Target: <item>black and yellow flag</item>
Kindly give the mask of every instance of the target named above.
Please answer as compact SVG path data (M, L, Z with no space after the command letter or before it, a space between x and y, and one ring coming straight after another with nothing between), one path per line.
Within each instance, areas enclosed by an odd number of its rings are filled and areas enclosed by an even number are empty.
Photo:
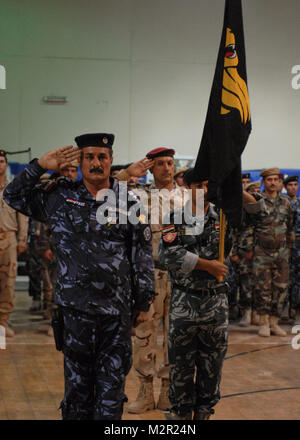
M195 173L204 180L208 180L208 199L222 209L232 226L237 226L241 223L242 210L241 155L246 145L251 129L251 119L247 81L242 9L241 0L226 0L223 30L205 124L202 138L195 166Z

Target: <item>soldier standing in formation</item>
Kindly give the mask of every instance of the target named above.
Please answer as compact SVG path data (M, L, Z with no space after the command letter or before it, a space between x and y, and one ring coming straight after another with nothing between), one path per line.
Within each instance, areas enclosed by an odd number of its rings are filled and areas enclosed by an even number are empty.
M176 169L176 171L174 175L174 179L176 183L180 186L186 186L185 182L184 181L184 174L189 168L186 166Z
M182 206L184 188L177 185L174 181L175 164L174 159L175 150L166 148L157 148L147 153L146 158L154 162L150 170L155 180L150 186L146 186L149 220L152 232L152 244L155 269L155 297L150 310L150 319L136 328L135 332L134 343L133 366L140 384L136 400L128 405L127 412L139 414L155 408L153 381L156 374L157 342L157 335L160 324L163 323L163 363L158 369L157 377L161 379L161 387L157 407L161 410L168 410L170 406L168 395L169 391L168 333L169 322L168 318L171 287L166 267L159 262L158 255L158 247L162 232L162 225L163 209L173 209L175 204ZM133 173L131 165L125 172L121 171L118 177L119 180L127 180ZM155 207L151 206L151 199L154 192L158 193L159 190L163 190L160 194Z
M288 292L287 303L289 303L289 317L293 322L296 318L296 309L300 307L300 197L297 197L299 186L299 176L290 176L284 180L284 185L286 189L288 197L290 201L292 209L294 212L294 222L295 240L293 248L292 247L290 266L290 282Z
M17 212L5 203L3 199L3 193L9 182L6 176L6 172L8 164L5 150L0 150L0 325L4 327L6 337L14 337L14 330L9 326L8 321L14 306L14 287L17 274L17 256L24 252L27 247L28 218Z
M58 273L55 296L63 328L62 334L57 340L64 354L65 395L61 405L63 419L101 419L114 420L121 419L125 399L125 379L132 365L131 338L132 315L137 323L148 319L148 313L154 292L154 272L152 256L151 231L149 225L128 221L125 225L119 222L121 210L127 212L134 203L141 207L136 194L126 192L126 201L119 197L119 185L110 175L114 135L97 133L79 136L75 140L79 148L65 147L50 151L40 158L32 161L6 188L4 196L7 203L15 209L50 225L57 253ZM60 165L67 164L78 158L80 154L83 180L75 182L58 179L46 190L36 186L41 175L47 170L59 171ZM96 198L100 190L108 197L114 192L116 204L115 218L102 223L99 219L99 213L106 204L105 200Z
M242 185L244 189L247 185L251 182L250 173L243 173L242 176Z
M258 334L263 337L267 337L271 334L281 336L285 336L286 332L278 326L278 321L281 314L284 300L286 296L289 280L289 260L294 241L293 221L294 217L289 200L278 192L278 187L280 170L277 168L265 169L260 175L261 175L265 189L262 194L266 207L266 211L262 212L255 224L254 232L255 236L255 245L253 264L253 268L255 287L254 295L255 307L260 317L260 326Z
M182 208L179 217L176 211L171 213L170 221L164 225L159 248L159 262L168 268L172 284L170 306L169 353L170 367L170 390L171 414L165 416L169 420L208 420L214 412L213 408L220 399L220 385L223 362L227 350L228 338L228 286L226 280L227 266L219 261L219 217L213 206L206 200L207 182L194 175L192 168L184 174L185 182L192 191L192 199ZM204 189L204 216L197 216L198 189ZM251 204L251 209L260 209L254 198L244 192L244 201ZM230 251L231 242L227 228L225 240L225 260ZM182 218L182 222L176 222L176 218ZM224 278L221 282L220 277Z
M259 318L255 309L253 298L254 283L253 282L253 262L254 240L254 227L253 220L250 215L244 212L244 218L241 226L234 234L231 260L234 262L239 290L239 307L242 313L242 317L239 323L240 326L245 327L249 326L252 322L253 325L259 325ZM256 182L252 182L245 185L244 190L252 194L260 190L260 181Z

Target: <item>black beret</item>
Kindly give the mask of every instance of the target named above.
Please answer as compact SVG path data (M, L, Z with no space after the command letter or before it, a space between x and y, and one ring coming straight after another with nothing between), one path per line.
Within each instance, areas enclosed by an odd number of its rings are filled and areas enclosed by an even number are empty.
M113 134L101 133L94 133L92 134L86 134L79 136L75 137L75 141L78 147L81 148L92 146L96 146L110 148L111 150L114 140L114 136Z
M249 178L250 180L251 175L250 177L250 173L243 173L242 175L242 179L247 178Z
M193 183L200 183L208 179L204 178L201 178L198 174L197 176L197 172L193 171L195 170L193 167L184 172L183 179L185 183L189 186Z
M291 182L297 182L299 181L299 177L297 176L288 176L288 177L284 179L284 183L285 185Z

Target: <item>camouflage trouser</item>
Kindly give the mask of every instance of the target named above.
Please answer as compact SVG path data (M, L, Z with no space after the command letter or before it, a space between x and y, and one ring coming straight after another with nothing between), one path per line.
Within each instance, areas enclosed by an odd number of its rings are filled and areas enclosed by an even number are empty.
M278 250L263 249L261 246L256 245L254 252L253 266L254 286L254 302L255 308L260 315L266 314L268 315L280 317L283 305L287 292L289 280L289 259L290 249L286 248L282 248Z
M297 240L293 248L291 253L290 274L290 283L288 293L288 299L290 303L290 307L294 309L300 307L300 240Z
M238 293L237 295L238 289L238 280L237 269L237 265L231 261L229 261L228 266L228 270L226 279L227 279L229 286L228 297L229 307L233 307L237 305L238 301Z
M211 296L207 295L198 296L175 289L172 292L170 307L169 349L170 371L170 387L169 398L174 412L178 414L184 414L193 409L211 409L220 399L220 385L223 362L228 347L228 301L226 293Z
M33 250L29 250L29 257L27 263L27 270L29 278L29 288L28 292L30 296L32 296L33 300L40 300L41 296L42 280L42 258Z
M150 320L141 324L136 328L134 342L134 347L133 364L137 374L141 377L153 377L155 374L155 366L157 347L157 332L162 321L163 325L163 341L164 365L159 369L158 374L160 377L169 378L168 363L168 338L169 316L169 305L171 288L171 284L167 277L167 272L155 268L155 291L156 295L150 309Z
M253 301L253 291L254 287L253 282L253 259L248 259L243 256L240 260L238 267L239 281L239 305L242 310L246 309L255 308Z
M54 306L54 296L57 274L57 265L56 261L51 262L44 260L43 263L42 275L43 285L43 296L46 318L50 319L51 315L51 311Z
M79 312L63 309L64 321L64 345L63 349L64 357L65 396L61 404L63 420L120 420L123 412L123 404L127 399L124 392L126 375L128 374L132 364L131 329L130 317L106 315L93 316Z
M17 274L17 245L16 236L15 232L4 232L0 234L0 320L7 320L14 307L14 287Z

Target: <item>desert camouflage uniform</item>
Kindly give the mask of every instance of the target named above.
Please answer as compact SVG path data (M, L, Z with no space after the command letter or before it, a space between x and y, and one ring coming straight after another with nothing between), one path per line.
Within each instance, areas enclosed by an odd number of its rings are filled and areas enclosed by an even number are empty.
M6 178L3 185L0 186L0 323L7 321L14 306L14 286L17 274L17 246L21 246L25 248L27 243L28 218L17 212L5 203L3 199L3 193L9 182Z
M60 178L45 187L35 186L45 171L35 158L7 187L4 194L5 201L16 209L40 221L49 223L56 250L58 271L55 298L55 302L62 310L64 322L64 339L63 344L65 375L65 395L61 404L63 419L121 419L125 398L124 389L125 377L131 367L131 320L133 309L140 311L148 311L154 292L154 273L151 240L151 230L149 226L140 222L134 225L129 217L127 224L122 224L118 221L122 211L126 213L135 202L138 206L137 213L141 208L135 195L126 192L124 203L119 196L119 186L114 179L110 179L110 189L115 193L117 205L116 216L103 225L98 220L99 208L106 205L106 200L98 201L88 192L82 181L73 182L69 179Z
M150 320L139 325L135 331L133 365L138 376L152 378L156 375L157 335L160 324L163 323L163 364L157 368L157 377L169 379L168 340L169 314L169 307L171 288L166 267L159 262L158 255L158 248L162 232L162 219L169 207L170 212L175 206L179 208L182 206L184 189L175 184L173 191L164 190L165 196L157 198L157 204L151 204L151 194L159 191L152 182L152 184L143 188L147 195L143 199L141 191L135 190L141 197L145 206L148 206L148 217L152 232L152 242L153 256L155 268L155 297L150 309L151 316Z
M227 350L228 324L228 301L227 296L228 288L226 279L219 283L212 275L205 271L193 270L199 257L210 260L218 259L219 249L219 216L211 205L203 218L190 216L179 225L171 221L164 225L164 230L159 249L160 262L168 267L172 284L172 291L170 305L169 349L170 371L170 389L169 396L173 412L182 417L193 410L213 412L212 407L220 400L220 384L223 361ZM225 257L229 254L231 243L227 230L225 244ZM189 212L189 208L185 207L185 212Z
M255 223L254 234L255 232L255 244L253 264L254 281L255 285L254 297L255 307L258 314L279 317L281 313L284 300L286 296L289 280L289 265L290 251L293 246L294 240L294 233L293 229L294 219L294 215L288 199L280 194L274 199L268 198L265 193L261 193L265 202L266 210L262 212Z

